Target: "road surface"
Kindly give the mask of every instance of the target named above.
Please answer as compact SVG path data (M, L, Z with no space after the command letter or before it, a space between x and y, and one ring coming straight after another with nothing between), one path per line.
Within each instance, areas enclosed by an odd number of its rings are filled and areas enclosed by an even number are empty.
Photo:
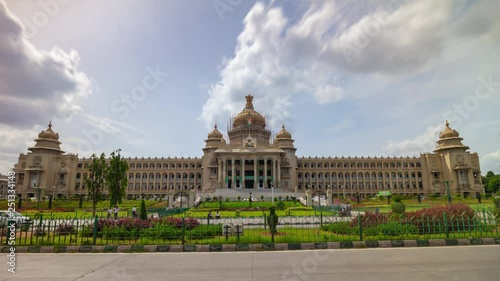
M15 274L9 273L4 262L3 271L0 275L0 280L109 280L113 281L124 280L168 280L201 281L226 280L230 281L265 280L288 280L292 281L307 280L342 280L399 281L403 280L448 281L500 281L500 245L495 245L478 246L369 249L253 252L183 253L120 253L28 254L18 254Z

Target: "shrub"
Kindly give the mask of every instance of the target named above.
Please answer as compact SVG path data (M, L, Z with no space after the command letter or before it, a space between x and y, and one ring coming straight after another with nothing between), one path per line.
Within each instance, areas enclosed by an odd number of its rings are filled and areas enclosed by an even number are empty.
M275 207L270 207L269 209L270 213L267 218L267 222L269 226L270 230L271 233L276 234L277 232L277 227L279 219L277 214L275 212Z
M144 231L141 237L146 237L156 239L170 240L174 240L181 239L182 235L182 230L175 226L171 225L155 225L155 226L148 229Z
M389 214L367 212L365 212L361 217L362 227L364 228L376 226L383 223L387 222L389 219ZM356 227L358 224L357 220L353 220L350 225Z
M434 234L435 233L443 233L447 230L445 228L444 215L446 212L446 223L448 226L448 231L466 231L474 229L479 222L475 222L475 212L470 206L463 204L452 204L454 205L436 206L415 211L405 213L405 220L409 221L414 225L418 227L420 233Z
M410 224L404 223L405 224L395 221L390 221L388 222L374 227L374 232L379 235L400 236L404 235L405 234L410 234L417 233L419 229L415 226ZM367 234L370 230L366 230Z
M325 224L320 228L325 231L330 231L339 234L356 234L358 230L357 227L353 226L348 222L337 222L335 223Z
M198 227L192 230L187 232L186 235L187 238L196 239L200 239L211 238L222 234L222 227L221 223L216 225L206 225Z
M278 202L276 206L277 210L284 210L286 209L284 201L279 201L281 202Z
M83 237L93 237L93 226L89 225L85 225L81 228L80 235ZM102 236L100 232L98 232L98 235L99 237Z
M106 239L115 240L138 239L141 235L141 230L139 229L126 229L126 228L122 226L117 226L119 227L105 227L102 232L103 235Z
M493 210L492 211L492 215L497 219L495 220L500 222L500 207L495 206Z
M71 224L66 223L63 223L59 224L56 230L56 234L57 232L59 235L63 235L74 234L76 233L75 227Z
M182 228L182 218L170 217L165 219L166 224L174 226L177 228ZM193 218L185 218L184 221L185 226L188 230L192 229L196 227L200 224L198 220Z
M141 203L140 214L139 216L141 220L146 220L147 218L147 214L146 207L144 199L142 199Z
M397 214L401 214L405 212L406 208L405 204L400 201L393 200L396 201L391 204L391 208L392 212L396 213ZM398 199L400 200L399 197Z

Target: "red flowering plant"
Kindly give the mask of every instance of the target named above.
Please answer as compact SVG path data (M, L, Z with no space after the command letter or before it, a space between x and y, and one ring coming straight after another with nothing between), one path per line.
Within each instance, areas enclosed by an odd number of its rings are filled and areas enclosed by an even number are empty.
M170 225L172 225L178 228L182 228L182 218L170 217L169 217L165 219L165 222ZM200 224L198 220L193 218L185 218L184 221L186 229L192 229L196 227Z
M441 233L445 231L447 225L448 231L465 231L470 230L480 223L479 221L475 221L476 217L474 210L470 206L463 204L455 204L451 205L436 206L406 213L404 215L406 221L418 227L420 233Z

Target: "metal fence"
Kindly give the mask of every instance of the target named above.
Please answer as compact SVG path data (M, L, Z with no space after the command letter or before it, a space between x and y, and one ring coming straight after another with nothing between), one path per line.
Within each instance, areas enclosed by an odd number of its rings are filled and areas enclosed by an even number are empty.
M291 243L314 242L355 241L452 238L473 238L500 237L500 220L491 213L483 211L472 215L449 215L445 213L438 215L423 214L417 217L397 216L385 214L358 214L354 212L346 216L323 216L320 211L317 216L301 217L279 217L275 232L269 230L273 228L272 221L265 217L213 218L198 219L190 218L168 217L149 218L145 220L127 218L115 219L41 219L25 224L15 224L15 234L10 233L11 228L7 225L0 226L0 244L4 245L14 238L16 245L34 246L39 245L108 245L131 244L149 245L174 244L192 245L196 244L255 243Z

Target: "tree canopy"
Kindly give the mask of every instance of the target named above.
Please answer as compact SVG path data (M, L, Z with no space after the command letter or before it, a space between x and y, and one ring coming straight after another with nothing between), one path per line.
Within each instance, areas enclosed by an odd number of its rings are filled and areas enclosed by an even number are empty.
M488 171L485 177L482 178L486 194L487 193L496 193L500 191L500 174L495 175L492 171Z
M108 169L106 175L106 182L108 189L109 193L110 205L116 207L121 204L123 199L126 195L126 188L128 184L127 172L129 167L127 162L121 158L120 154L120 150L116 150L116 154L114 150L110 155L110 159Z
M83 182L87 188L89 197L92 201L93 209L93 216L95 216L97 203L102 199L103 190L105 187L105 179L107 171L107 166L104 152L98 158L94 153L91 157L91 162L89 168L90 176L88 177L84 174Z

